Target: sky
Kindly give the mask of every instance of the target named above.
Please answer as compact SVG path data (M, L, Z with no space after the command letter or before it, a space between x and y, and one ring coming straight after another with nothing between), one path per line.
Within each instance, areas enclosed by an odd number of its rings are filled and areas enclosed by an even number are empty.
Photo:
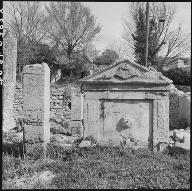
M82 4L90 8L92 14L96 17L98 22L102 27L101 31L94 42L95 47L102 52L104 50L112 43L115 42L122 42L123 38L122 39L123 29L123 24L122 19L124 18L128 18L128 11L129 3L131 2L82 2ZM182 25L182 29L187 33L191 32L191 2L168 2L169 4L174 5L176 9L175 16L175 17L172 24L173 28L178 26L179 23L183 24ZM50 3L49 2L42 2L44 5Z
M102 27L99 37L94 43L97 49L101 50L101 51L105 49L112 41L118 41L123 38L121 37L123 32L122 18L127 18L129 2L83 2L84 5L90 8L92 12ZM173 21L173 27L176 27L181 22L183 31L187 32L191 32L191 2L168 2L171 4L175 5L176 12L175 13L175 17Z

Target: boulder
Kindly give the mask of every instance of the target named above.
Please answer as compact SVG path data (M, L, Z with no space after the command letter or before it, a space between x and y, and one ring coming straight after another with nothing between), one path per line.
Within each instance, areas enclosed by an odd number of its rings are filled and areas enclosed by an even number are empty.
M80 148L89 147L91 147L92 146L91 141L89 141L83 140L79 145Z
M69 136L64 135L60 134L55 134L51 135L51 142L63 143L67 143L70 144L74 143L74 139L73 139Z
M175 142L174 146L179 147L186 150L190 150L190 131L186 131L183 129L179 129L181 130L174 130L173 137L175 141Z
M183 141L184 133L183 131L180 131L176 129L173 131L173 139L177 142L182 142Z
M67 146L74 144L77 142L79 142L82 138L79 136L68 136L60 134L51 134L51 139L50 139L52 143L63 144L64 146L64 144L66 145L67 143Z

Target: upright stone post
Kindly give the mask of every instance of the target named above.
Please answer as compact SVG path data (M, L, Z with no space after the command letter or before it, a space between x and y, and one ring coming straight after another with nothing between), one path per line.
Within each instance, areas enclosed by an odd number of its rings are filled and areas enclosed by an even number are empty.
M3 29L5 30L3 40L3 54L4 58L3 73L3 131L7 131L15 127L16 124L13 115L13 107L15 90L16 80L16 75L17 55L17 39L13 36L9 30L7 30Z
M72 94L71 115L71 125L72 135L81 134L82 137L82 131L81 133L82 127L82 118L83 120L82 113L82 102L81 104L82 100L80 90L75 88L72 88L71 90Z
M24 137L25 149L27 153L32 149L37 146L49 141L50 135L50 126L49 122L50 114L50 70L46 62L41 64L37 64L25 66L23 70L23 117Z

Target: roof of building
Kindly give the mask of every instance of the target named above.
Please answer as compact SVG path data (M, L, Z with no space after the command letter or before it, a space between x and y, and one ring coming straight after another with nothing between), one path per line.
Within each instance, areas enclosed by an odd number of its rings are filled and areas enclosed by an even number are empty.
M111 66L105 68L99 71L80 80L80 82L85 83L115 83L120 84L118 83L129 84L168 84L172 83L172 81L164 76L159 72L151 68L148 68L139 64L128 61L130 60L125 60L123 61L117 62L117 63Z

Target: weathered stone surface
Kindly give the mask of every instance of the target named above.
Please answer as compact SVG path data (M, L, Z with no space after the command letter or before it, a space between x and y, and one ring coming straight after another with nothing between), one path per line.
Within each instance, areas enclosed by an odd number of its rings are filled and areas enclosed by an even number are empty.
M188 129L183 130L185 129L176 129L169 132L169 145L172 147L177 147L181 148L185 150L190 150L190 128L186 128Z
M81 137L79 136L69 136L58 134L52 134L51 137L50 142L56 145L58 145L62 147L67 148L67 149L70 148L74 147L74 146L76 143L81 141Z
M173 137L175 141L180 142L184 142L184 136L189 135L191 134L183 129L178 130L176 128L173 132Z
M155 84L168 84L172 83L172 81L164 76L159 72L155 70L151 70L138 64L125 60L123 61L118 63L112 66L107 67L104 69L96 73L81 80L80 81L84 83L100 83L98 82L107 83L122 83L131 84L135 83L142 84L150 84L148 83ZM107 76L107 78L103 79L103 76Z
M114 144L118 145L123 142L126 142L133 146L133 144L139 147L155 148L160 142L168 142L169 134L169 97L168 86L172 81L161 75L163 74L156 71L127 61L123 61L112 66L106 68L98 72L79 81L82 83L82 89L83 103L80 105L83 106L83 111L81 111L84 121L81 129L83 137L92 136L100 143Z
M72 91L72 95L71 110L71 119L74 120L81 120L81 99L79 90L75 88L73 88Z
M89 141L83 140L79 145L80 148L89 147L91 147L92 146L91 141Z
M190 134L189 133L185 133L183 137L183 138L182 142L176 141L175 145L173 146L179 147L186 150L190 150Z
M172 86L169 86L170 96L169 95L170 101L170 106L169 104L170 110L170 126L172 129L177 128L185 128L188 126L190 126L191 122L190 106L191 102L190 91L189 93L185 93L176 89L174 85L170 85Z
M16 72L17 52L17 39L13 36L9 30L4 29L3 46L3 55L4 59L3 72L3 131L7 131L15 127L14 112L14 107L13 109L14 101L15 88L16 80Z
M169 133L169 100L158 100L157 105L157 124L158 138L159 140L168 141Z
M71 118L71 111L68 105L71 103L71 96L70 96L67 98L62 96L63 98L62 100L58 100L59 99L59 95L55 86L51 85L50 90L50 112L51 118L60 118L60 121L69 121ZM23 105L23 95L22 84L21 84L18 82L17 81L16 88L15 98L14 107L14 117L15 121L22 117ZM59 88L64 92L68 91L69 88L64 86ZM56 99L52 99L52 98L54 96L58 98ZM55 108L55 103L57 104L56 107ZM57 99L59 102L60 103L57 103ZM59 116L58 114L59 112Z
M63 143L67 143L70 144L74 143L74 139L72 137L63 135L61 134L54 134L52 135L51 136L51 142Z
M43 63L44 64L38 64L25 66L23 70L23 76L24 74L23 83L23 101L24 99L23 108L23 117L24 133L24 137L26 152L30 152L30 150L38 144L42 142L48 142L50 137L50 126L49 122L50 116L50 70L47 64Z

